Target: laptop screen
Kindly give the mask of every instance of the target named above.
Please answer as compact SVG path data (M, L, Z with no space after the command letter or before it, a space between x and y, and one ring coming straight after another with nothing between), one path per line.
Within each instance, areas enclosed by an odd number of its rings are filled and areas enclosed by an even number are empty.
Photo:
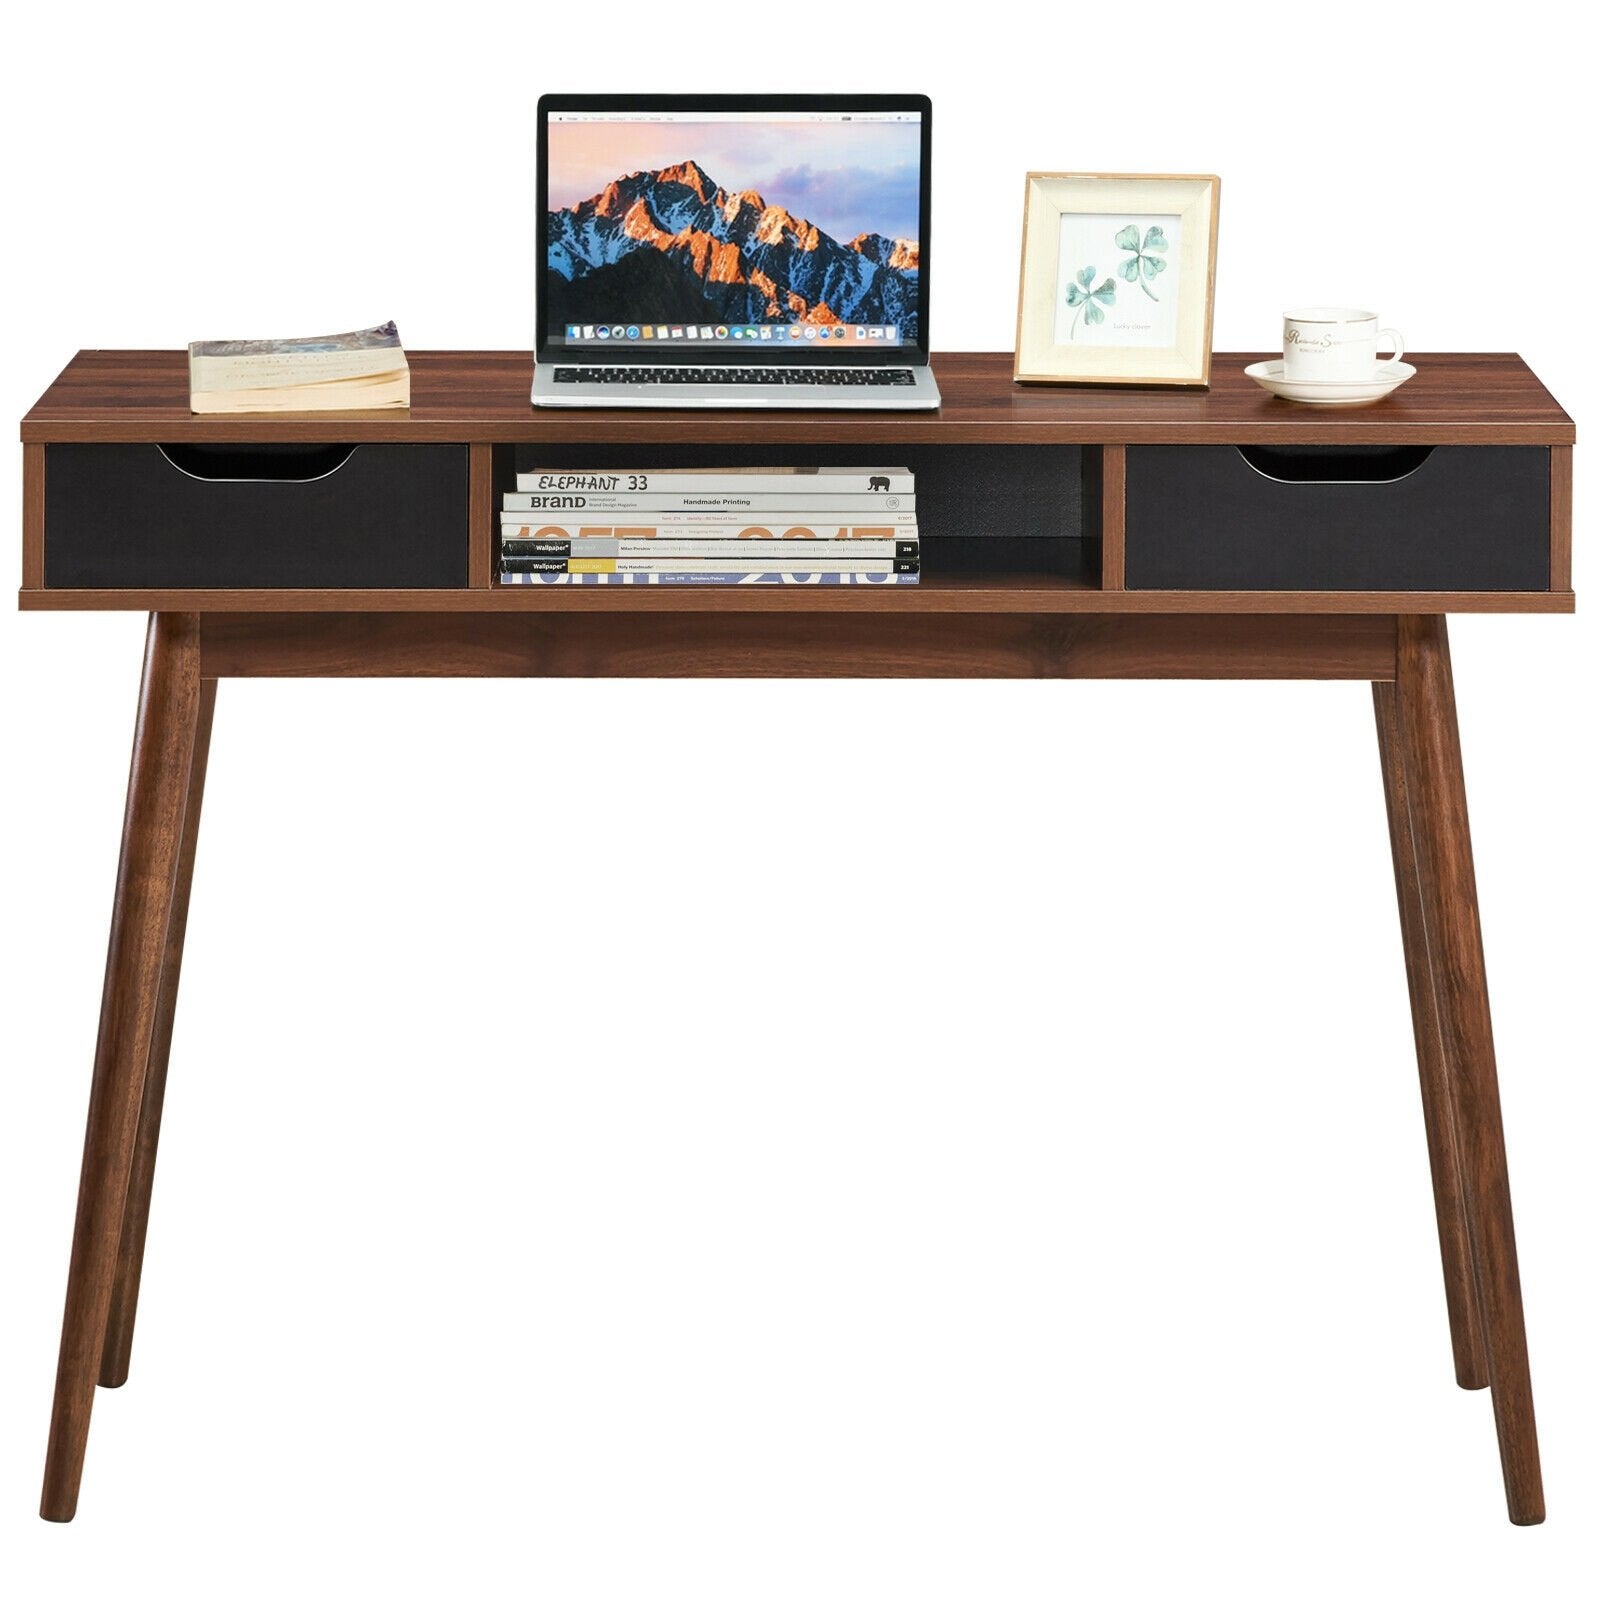
M926 351L925 301L927 102L919 97L769 98L729 104L730 97L620 99L546 96L540 106L540 354L636 360L906 360Z

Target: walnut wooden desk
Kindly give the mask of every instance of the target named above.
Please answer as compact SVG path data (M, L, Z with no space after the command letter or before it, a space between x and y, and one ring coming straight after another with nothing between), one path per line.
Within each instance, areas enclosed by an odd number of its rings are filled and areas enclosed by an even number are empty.
M1540 1522L1543 1500L1445 618L1449 611L1570 612L1572 422L1518 357L1423 356L1415 379L1376 407L1329 412L1273 400L1242 377L1247 357L1218 357L1209 393L1016 389L1007 355L952 355L934 363L946 403L938 414L531 411L528 358L524 353L415 353L409 413L193 418L182 353L93 351L77 355L24 420L23 609L140 609L150 613L42 1504L46 1519L74 1516L95 1389L126 1381L217 679L232 676L834 676L1346 679L1372 683L1456 1375L1464 1388L1491 1387L1511 1520ZM496 576L497 499L520 468L815 463L906 464L916 472L924 573L920 587L499 587Z

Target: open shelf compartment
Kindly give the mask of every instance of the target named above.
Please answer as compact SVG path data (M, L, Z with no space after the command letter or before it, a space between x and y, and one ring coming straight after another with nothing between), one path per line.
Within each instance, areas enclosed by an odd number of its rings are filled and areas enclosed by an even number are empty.
M710 471L731 467L844 466L905 468L913 473L923 562L920 589L932 586L1099 589L1101 566L1097 494L1100 449L1073 445L1011 445L999 450L981 445L872 444L868 445L671 445L586 443L582 444L524 444L495 447L492 523L482 534L497 557L499 515L504 493L515 488L517 473L539 470L658 471L671 468ZM498 559L489 567L498 588Z

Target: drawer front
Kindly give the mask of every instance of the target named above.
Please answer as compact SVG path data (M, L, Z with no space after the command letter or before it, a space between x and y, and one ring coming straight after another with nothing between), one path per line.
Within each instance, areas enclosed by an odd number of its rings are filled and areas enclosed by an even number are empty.
M441 588L466 585L468 544L467 446L365 444L357 446L263 446L52 445L47 448L45 479L45 586L68 588Z
M1550 527L1549 450L1541 447L1491 446L1304 447L1138 446L1126 450L1126 583L1129 589L1423 591L1543 591L1549 589Z

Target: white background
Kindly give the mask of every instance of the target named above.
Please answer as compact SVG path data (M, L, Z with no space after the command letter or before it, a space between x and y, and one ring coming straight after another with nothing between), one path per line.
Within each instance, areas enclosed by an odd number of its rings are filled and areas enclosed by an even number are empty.
M1368 694L1359 685L226 683L221 692L133 1380L98 1401L78 1523L34 1520L144 620L136 615L3 615L4 1060L0 1112L0 1588L20 1598L99 1595L113 1572L141 1574L167 1597L545 1595L571 1600L1055 1596L1590 1595L1600 1546L1595 1347L1594 630L1588 619L1488 617L1452 623L1551 1518L1541 1531L1506 1524L1487 1397L1453 1387ZM1274 5L1142 7L1136 71L1106 69L1088 15L993 5L956 30L905 13L723 55L660 9L330 6L31 7L8 24L5 70L5 415L16 419L79 346L173 347L195 337L309 333L396 318L409 347L529 347L533 104L540 89L923 89L936 103L933 342L943 350L1009 348L1026 169L1221 173L1216 347L1266 350L1286 304L1371 305L1415 350L1519 349L1580 420L1594 399L1593 310L1529 286L1597 245L1579 136L1594 90L1563 6L1523 5L1512 28L1443 26L1424 8L1350 4L1338 25ZM1578 588L1589 568L1588 472L1579 469ZM525 843L532 821L572 827L569 846ZM1369 41L1371 81L1349 82L1350 39Z

